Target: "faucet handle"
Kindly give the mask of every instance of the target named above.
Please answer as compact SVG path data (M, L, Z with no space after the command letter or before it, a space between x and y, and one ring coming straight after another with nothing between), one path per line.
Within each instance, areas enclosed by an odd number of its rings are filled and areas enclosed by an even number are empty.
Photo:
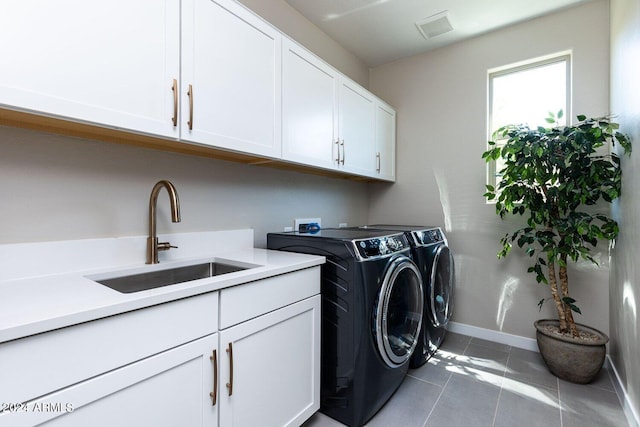
M172 248L179 248L176 246L174 246L169 243L171 242L159 242L157 245L157 246L158 251L163 251L168 250Z

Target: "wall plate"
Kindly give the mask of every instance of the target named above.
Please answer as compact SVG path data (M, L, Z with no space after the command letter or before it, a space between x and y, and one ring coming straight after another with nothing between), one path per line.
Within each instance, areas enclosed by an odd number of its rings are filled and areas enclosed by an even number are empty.
M317 232L320 227L321 229L321 218L296 218L294 221L294 231L305 233L307 233L311 230Z

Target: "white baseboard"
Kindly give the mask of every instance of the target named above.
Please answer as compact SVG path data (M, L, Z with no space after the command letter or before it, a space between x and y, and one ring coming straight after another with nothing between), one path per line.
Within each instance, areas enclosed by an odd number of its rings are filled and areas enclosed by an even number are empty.
M536 340L502 332L487 329L465 324L454 322L448 322L448 330L452 332L508 345L519 348L538 352L538 348Z
M640 427L640 417L632 405L629 397L619 375L615 365L607 354L607 359L609 368L609 372L617 395L623 409L625 415L630 427Z
M539 352L536 340L506 333L454 322L448 322L448 331L494 342L508 345L519 348ZM640 418L636 412L622 383L617 370L613 362L607 354L605 365L609 370L613 385L630 427L640 427Z

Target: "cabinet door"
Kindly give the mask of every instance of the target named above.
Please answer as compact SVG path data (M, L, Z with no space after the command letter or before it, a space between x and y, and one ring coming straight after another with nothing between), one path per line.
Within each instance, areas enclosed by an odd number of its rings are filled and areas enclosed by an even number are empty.
M74 427L94 426L98 427L131 426L218 426L218 404L214 405L210 394L214 389L214 367L212 357L218 345L218 334L213 334L107 373L27 403L26 410L22 412L7 412L0 414L0 425L23 426L40 425Z
M319 409L320 377L320 296L317 295L220 332L220 373L220 425L239 427L270 426L298 426Z
M0 107L27 111L69 119L164 136L178 137L178 130L173 126L174 104L172 81L179 78L179 0L116 0L97 2L78 0L22 0L3 3L0 21Z
M395 181L395 147L396 113L394 109L380 101L376 101L376 130L375 134L376 140L376 177L386 180Z
M25 402L108 372L199 338L216 332L218 328L218 292L211 292L128 312L6 342L0 344L0 367L10 366L12 369L0 369L0 402Z
M337 72L300 46L285 38L283 44L283 159L324 168L336 168L337 160L336 132L337 128Z
M281 36L279 32L234 1L230 0L185 0L182 4L182 81L181 138L186 141L203 144L270 157L281 157Z
M342 79L340 86L339 101L339 129L341 150L340 165L345 171L363 175L372 175L375 170L375 148L374 129L375 119L374 98L372 94L347 79Z

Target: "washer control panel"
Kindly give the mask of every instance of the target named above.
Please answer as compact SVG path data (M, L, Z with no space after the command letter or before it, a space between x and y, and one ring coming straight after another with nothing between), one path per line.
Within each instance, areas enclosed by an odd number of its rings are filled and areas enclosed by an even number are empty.
M409 243L406 236L402 233L386 236L357 240L352 241L361 259L373 259L389 255L406 250L410 248Z

